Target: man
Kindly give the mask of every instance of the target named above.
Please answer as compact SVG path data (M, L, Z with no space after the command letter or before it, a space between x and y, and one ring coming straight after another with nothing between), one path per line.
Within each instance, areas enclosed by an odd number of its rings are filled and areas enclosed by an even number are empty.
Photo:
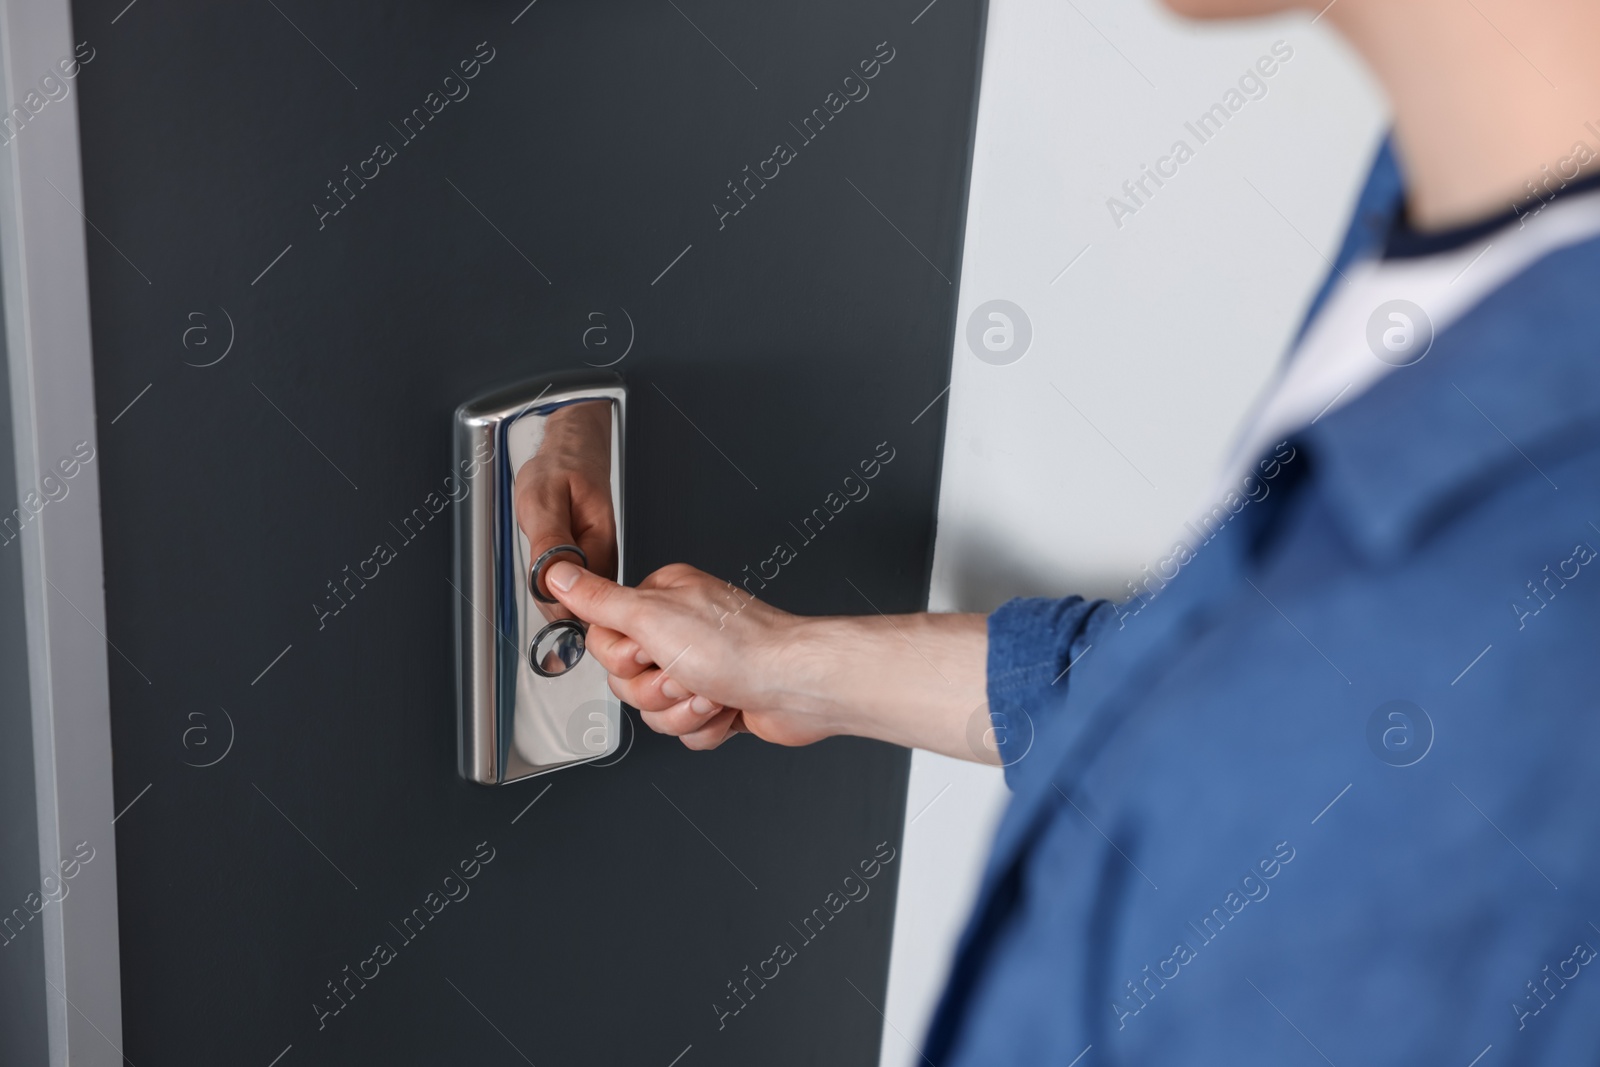
M548 569L549 588L590 626L589 647L649 726L709 749L741 729L783 745L854 733L970 758L974 711L989 714L1014 793L924 1055L929 1064L1084 1063L1577 1064L1600 1056L1600 713L1600 133L1600 4L1576 0L1339 0L1325 7L1273 0L1169 0L1184 15L1217 18L1316 9L1359 50L1388 91L1396 117L1338 259L1283 374L1245 431L1226 496L1205 531L1135 603L1013 600L991 616L792 617L692 568L675 564L626 589L564 561Z

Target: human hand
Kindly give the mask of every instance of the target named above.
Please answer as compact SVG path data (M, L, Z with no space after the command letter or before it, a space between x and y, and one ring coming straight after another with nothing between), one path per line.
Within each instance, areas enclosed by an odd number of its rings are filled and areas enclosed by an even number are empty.
M637 709L650 729L680 737L690 748L710 750L741 730L783 745L804 745L839 734L862 736L994 764L998 754L973 739L989 732L986 696L987 629L983 615L935 614L815 617L791 615L750 596L746 591L685 564L674 564L652 573L636 588L623 587L560 559L545 572L551 593L572 613L589 623L587 647L609 674L612 691Z
M804 689L807 664L826 642L807 628L823 621L792 615L757 600L743 590L685 564L674 564L650 574L635 589L621 586L560 559L545 571L550 591L566 608L588 623L587 650L608 672L613 693L640 710L642 719L652 730L680 737L692 749L714 749L735 732L746 731L778 744L805 745L839 732Z

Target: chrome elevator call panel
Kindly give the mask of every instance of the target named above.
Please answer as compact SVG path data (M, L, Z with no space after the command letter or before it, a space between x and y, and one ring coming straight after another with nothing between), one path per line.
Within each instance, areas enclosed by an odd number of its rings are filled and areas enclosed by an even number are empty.
M486 784L503 784L603 758L617 750L622 724L621 701L610 691L604 669L585 650L586 626L552 597L543 577L552 564L567 559L611 579L620 578L623 543L623 435L626 388L615 375L572 371L522 383L465 403L455 413L455 460L468 489L455 505L458 683L459 769L464 778Z

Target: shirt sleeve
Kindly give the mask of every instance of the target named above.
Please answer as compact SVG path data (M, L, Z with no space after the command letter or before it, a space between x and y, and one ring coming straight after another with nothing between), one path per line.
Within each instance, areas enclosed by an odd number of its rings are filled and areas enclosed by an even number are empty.
M991 725L1009 786L1016 787L1014 769L1031 748L1042 716L1060 714L1068 686L1068 667L1090 646L1103 626L1116 618L1116 607L1109 601L1074 596L1060 599L1016 598L1005 603L988 617L987 690Z

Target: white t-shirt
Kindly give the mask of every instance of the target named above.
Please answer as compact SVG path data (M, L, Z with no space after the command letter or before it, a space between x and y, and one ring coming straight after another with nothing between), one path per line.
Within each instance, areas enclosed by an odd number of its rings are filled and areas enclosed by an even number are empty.
M1547 255L1600 234L1600 192L1584 192L1554 201L1534 215L1453 250L1412 258L1362 260L1347 268L1292 356L1258 402L1231 455L1217 498L1236 488L1252 470L1254 461L1286 438L1355 399L1389 373L1425 358L1433 340L1498 288Z

